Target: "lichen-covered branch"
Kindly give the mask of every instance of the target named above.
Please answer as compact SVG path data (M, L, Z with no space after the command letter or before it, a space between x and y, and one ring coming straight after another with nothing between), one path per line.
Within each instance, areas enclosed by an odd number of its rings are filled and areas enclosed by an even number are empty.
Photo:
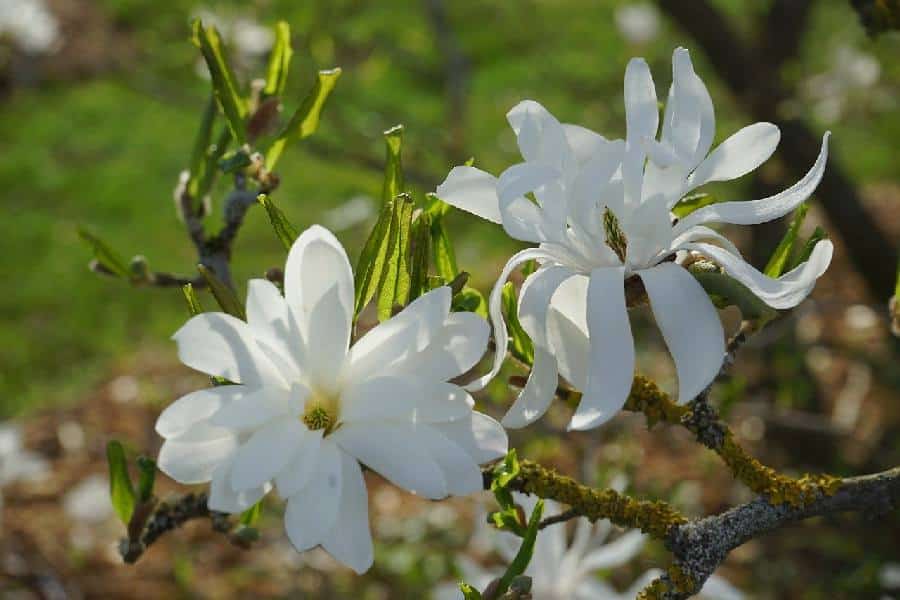
M520 461L519 474L507 485L508 489L534 495L540 498L554 500L570 506L570 511L564 514L570 517L583 516L592 521L607 519L619 526L638 529L660 540L666 539L675 526L686 523L687 519L671 505L661 501L638 500L610 489L596 489L582 484L571 478L532 461ZM487 467L484 472L485 489L490 489L492 469Z
M798 506L789 502L775 503L764 495L720 514L686 522L673 528L665 544L675 559L666 574L652 583L639 597L645 600L656 598L675 600L689 597L700 589L706 580L724 560L730 551L750 540L798 521L814 517L850 512L864 513L869 517L877 517L900 507L900 467L879 473L837 480L837 489L831 494L822 492Z

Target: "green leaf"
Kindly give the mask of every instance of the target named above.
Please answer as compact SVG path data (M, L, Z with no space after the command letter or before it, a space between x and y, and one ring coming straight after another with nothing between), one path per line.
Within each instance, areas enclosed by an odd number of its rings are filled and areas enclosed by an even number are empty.
M191 316L195 316L205 311L204 310L201 305L192 284L188 283L181 287Z
M131 279L131 272L128 265L122 256L115 252L111 247L98 237L84 228L78 227L78 233L82 240L91 246L95 260L111 274L127 279Z
M414 203L410 197L408 202L402 203L402 211L400 215L399 246L399 259L397 270L394 300L395 305L405 306L409 301L412 284L411 277L411 233L412 215L414 208Z
M290 250L294 242L298 236L297 230L271 198L265 194L260 194L257 198L258 202L263 205L276 235L279 239L286 250Z
M223 282L212 270L201 264L197 265L198 270L205 280L209 288L220 307L225 312L242 320L246 319L243 306L232 289Z
M144 456L139 456L136 461L139 472L138 487L138 498L140 502L147 502L152 498L156 472L156 462L149 458Z
M187 190L192 202L192 208L195 215L202 215L204 210L203 197L207 193L202 190L202 183L206 177L206 169L210 167L207 162L212 142L213 128L217 111L217 106L215 96L211 94L207 103L201 120L201 124L196 136L190 162L189 179Z
M452 207L438 198L436 194L432 193L426 193L426 202L425 213L431 216L438 217L442 217L449 213Z
M690 194L681 199L672 209L672 213L679 218L683 218L696 210L705 206L721 201L709 193L702 192L700 193Z
M407 240L409 233L409 224L414 204L412 198L405 194L399 194L393 203L393 213L387 243L387 248L377 292L378 319L382 322L390 318L398 295L398 286L400 275L401 256L408 248L403 249L401 241L405 235Z
M297 110L293 114L290 120L274 141L266 153L266 169L271 172L275 167L287 144L292 141L305 139L316 131L324 104L334 87L341 74L341 68L319 71L316 82Z
M497 590L497 595L505 593L514 579L525 572L533 556L535 542L538 534L540 522L542 517L544 504L542 499L538 499L531 516L518 553L510 564L501 578Z
M448 282L454 279L458 274L458 269L454 249L442 221L441 217L434 217L432 221L432 229L431 233L433 254L435 267L438 275Z
M519 321L517 311L517 300L514 286L510 281L503 286L501 302L502 310L507 323L510 340L510 351L515 358L528 365L532 365L534 360L534 350L532 342ZM497 351L504 351L498 347Z
M486 319L488 318L488 307L486 299L480 291L474 288L466 286L452 298L451 312L473 312L481 316Z
M410 263L410 276L411 282L409 300L414 300L429 290L428 281L429 255L431 243L431 218L423 211L413 224L411 238L412 253Z
M235 77L226 58L223 44L220 35L214 26L204 27L199 19L193 21L193 43L200 49L209 71L212 81L214 93L222 109L232 135L239 145L243 145L246 141L245 132L245 119L247 111L247 106L238 89Z
M247 527L251 527L255 525L259 519L261 513L262 499L241 514L239 523Z
M458 586L460 590L463 595L464 600L483 600L481 593L470 585L464 582L459 582Z
M778 278L787 270L786 268L793 254L800 228L805 218L808 211L808 205L804 203L797 209L791 222L784 236L773 253L764 269L764 274L773 278Z
M291 35L289 23L280 20L275 27L275 41L269 58L264 93L268 96L280 96L284 93L293 51L291 43Z
M234 173L242 170L251 165L252 161L249 154L245 148L240 148L235 151L221 158L218 164L219 169L224 173Z
M129 523L135 507L135 494L128 471L124 448L118 440L111 440L107 445L107 457L110 481L110 493L112 504L121 521L127 526Z
M520 466L517 457L517 452L515 448L511 448L507 453L502 462L497 463L492 472L491 490L495 492L500 489L504 489L520 474ZM502 502L501 506L506 507Z
M741 283L724 273L718 272L700 272L693 269L689 269L692 274L711 297L715 304L721 308L730 305L735 305L740 309L744 320L761 320L766 321L772 318L777 314L775 310L768 306Z
M788 270L790 270L803 263L809 260L809 258L816 244L823 240L828 239L829 237L826 231L818 225L797 255L795 260L792 261Z
M357 264L355 275L355 315L357 316L374 296L381 280L388 248L391 226L394 215L394 203L390 202L383 205L378 220L374 226L364 246Z
M398 125L384 132L384 136L386 145L386 158L382 197L383 202L388 202L404 191L404 178L401 159L403 125Z

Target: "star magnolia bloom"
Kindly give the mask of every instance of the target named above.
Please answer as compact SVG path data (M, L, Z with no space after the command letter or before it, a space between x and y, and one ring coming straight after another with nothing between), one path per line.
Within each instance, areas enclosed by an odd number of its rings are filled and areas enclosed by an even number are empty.
M446 286L419 297L396 316L376 326L350 347L354 300L353 278L345 250L331 233L315 225L301 234L288 255L284 279L285 297L267 280L250 280L246 305L247 323L224 313L203 313L192 318L174 336L183 364L235 383L190 393L167 407L155 427L165 441L159 453L159 467L172 478L187 485L211 481L209 508L234 514L250 507L274 487L287 501L285 524L288 536L299 552L318 545L360 574L370 567L373 559L366 490L360 462L406 490L433 499L482 490L480 464L506 454L507 435L497 421L472 410L473 400L463 389L446 381L474 367L485 351L489 333L488 323L473 313L449 313L451 294Z
M534 363L528 382L502 422L507 427L523 427L546 412L561 375L584 393L569 428L586 430L607 421L623 406L631 387L635 362L634 346L627 311L625 287L644 289L677 369L680 404L691 400L713 381L724 358L724 334L718 314L706 293L681 263L697 254L713 261L776 310L793 307L805 298L831 261L832 243L819 241L807 262L777 279L767 277L746 262L731 242L705 225L710 223L755 224L788 214L811 195L823 175L827 154L827 133L816 163L802 179L781 193L760 200L724 202L706 206L676 222L670 209L688 192L708 182L735 179L755 169L772 154L780 138L777 126L761 122L740 130L709 153L714 133L714 111L707 89L693 70L687 50L678 48L673 57L674 76L658 141L659 117L655 88L646 62L633 58L625 73L626 139L612 141L581 127L560 123L538 103L524 100L507 114L525 162L510 167L497 178L472 167L455 167L436 191L449 204L500 224L512 238L539 244L514 255L503 269L488 301L498 350L492 370L469 387L477 391L499 372L509 337L501 313L501 289L511 272L525 261L537 260L541 267L523 283L517 315L535 345ZM532 192L536 203L525 196Z
M585 518L575 520L575 534L569 542L565 525L555 525L542 530L536 538L532 559L524 574L532 578L532 595L534 600L631 600L654 579L663 573L657 569L649 570L640 577L624 592L620 593L608 583L596 576L598 571L614 569L625 565L640 554L647 538L637 530L631 530L611 541L607 541L614 528L608 520L600 520L595 525ZM485 569L467 556L460 556L457 561L462 580L479 590L484 590L493 580L502 575L502 569ZM482 533L490 535L496 550L506 564L512 561L519 549L522 540L513 534L496 530L482 518L476 536ZM698 597L708 600L742 600L743 594L722 578L714 575L705 584ZM445 584L436 589L435 600L461 600L462 595L456 584ZM515 493L515 501L522 506L526 514L530 514L536 503L536 497ZM561 512L558 504L551 500L545 500L545 514L557 514Z

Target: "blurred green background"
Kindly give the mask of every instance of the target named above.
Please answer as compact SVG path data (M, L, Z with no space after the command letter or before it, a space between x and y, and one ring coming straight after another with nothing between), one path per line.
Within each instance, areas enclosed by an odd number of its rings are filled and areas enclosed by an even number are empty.
M288 111L302 99L319 69L341 66L344 73L326 106L318 133L290 147L280 162L277 202L300 229L317 222L335 229L354 260L374 219L382 181L383 130L404 123L404 160L409 184L418 199L440 183L450 168L474 156L479 167L497 173L517 160L518 152L504 113L522 98L537 99L563 121L581 124L613 138L624 135L622 78L628 58L639 54L649 60L661 99L670 81L670 53L678 45L691 49L696 70L709 86L717 112L717 142L752 121L746 99L719 77L706 50L670 17L672 3L566 0L479 2L469 0L293 1L217 2L126 0L20 0L0 9L0 184L2 190L0 330L0 417L37 414L54 407L74 407L96 397L116 375L177 368L171 335L187 317L179 289L139 288L89 272L90 250L78 239L77 226L84 225L126 256L145 255L152 269L192 275L196 256L175 211L172 195L180 171L186 167L209 88L200 54L189 41L189 21L196 16L219 26L243 82L262 75L275 21L291 23L295 53L288 85ZM740 396L755 407L737 416L746 440L760 442L759 423L764 422L766 457L777 464L854 473L896 463L900 454L897 345L887 338L886 298L871 295L838 241L837 260L807 308L763 336L738 377L716 394L726 409ZM869 213L895 248L900 230L900 95L900 35L868 38L849 1L810 1L801 23L765 21L774 8L799 2L716 0L709 3L735 30L756 61L770 60L758 46L761 39L792 39L798 42L776 70L783 93L773 110L778 119L797 120L817 136L832 129L833 159L848 175ZM896 547L865 525L850 544L836 528L819 530L814 545L785 532L772 546L803 559L803 568L775 559L738 570L741 586L766 598L797 597L797 580L806 598L877 597L880 566L900 559ZM456 212L449 221L460 264L485 293L515 246L497 227ZM242 294L246 280L283 263L285 253L261 209L252 207L235 245L234 275ZM637 482L644 493L671 497L664 458L645 468L643 450L627 442L620 454L603 455L645 473ZM762 187L793 182L809 165L786 165L780 150L758 179L749 178L726 187L729 198L748 198ZM519 439L530 455L568 456L570 448L540 428ZM32 38L23 37L19 9L39 3L55 20ZM671 369L652 334L638 336L652 373L671 379ZM406 596L432 580L402 543ZM174 577L187 598L197 590L190 580L190 554L181 548ZM864 365L870 381L850 418L842 394L860 381L858 365ZM744 232L735 238L752 257L765 256L772 240ZM218 227L226 184L215 190L210 229ZM720 507L737 497L726 491L701 498L704 506ZM152 399L167 403L175 392L161 383ZM596 442L577 436L578 454L596 451ZM703 473L723 470L713 461L690 463ZM809 223L832 228L814 204ZM772 81L757 81L748 73L747 85L765 93ZM383 563L377 577L400 586ZM333 597L354 597L354 583ZM884 531L900 532L895 518Z

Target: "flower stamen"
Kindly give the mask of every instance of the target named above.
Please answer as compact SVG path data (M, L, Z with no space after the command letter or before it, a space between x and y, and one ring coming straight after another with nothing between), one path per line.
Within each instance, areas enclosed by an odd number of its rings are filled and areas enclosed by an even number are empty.
M627 239L625 234L621 227L617 217L608 207L604 207L602 219L606 238L605 242L608 247L612 249L619 259L624 263L626 259L627 245Z

